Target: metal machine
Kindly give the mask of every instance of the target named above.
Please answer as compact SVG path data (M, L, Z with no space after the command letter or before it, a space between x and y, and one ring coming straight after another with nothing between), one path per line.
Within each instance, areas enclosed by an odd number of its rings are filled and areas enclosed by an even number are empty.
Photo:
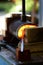
M23 4L22 9L23 7L22 12L22 18L20 20L16 21L15 21L9 25L9 29L10 33L11 33L15 36L20 39L19 44L18 42L18 47L16 49L12 47L8 44L5 43L7 42L3 42L2 44L2 41L0 45L1 45L0 57L2 60L4 56L4 58L8 61L10 61L8 63L10 62L12 64L9 64L4 63L7 65L12 65L13 64L14 65L25 65L34 64L41 63L39 64L43 63L43 24L42 26L43 22L42 24L43 21L40 22L40 20L38 25L39 26L37 26L31 22L27 20L26 21L25 7L25 0L22 0L22 6ZM40 4L41 5L42 0L39 1L41 1ZM42 16L42 14L40 15ZM2 58L1 56L3 56ZM40 8L41 8L41 7L40 6ZM40 12L41 14L41 11ZM40 25L40 23L41 23L41 24ZM40 28L40 26L41 26L41 27ZM26 44L25 45L25 43L26 43ZM7 52L6 53L6 51L7 51ZM4 60L4 62L5 62L5 61ZM43 19L43 18L42 18L42 19Z

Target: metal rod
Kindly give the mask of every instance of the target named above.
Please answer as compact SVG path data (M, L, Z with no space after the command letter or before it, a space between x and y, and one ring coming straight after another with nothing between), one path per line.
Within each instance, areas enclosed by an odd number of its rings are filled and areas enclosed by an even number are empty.
M41 27L43 27L43 0L39 0L39 5L40 3L39 10L39 22L38 26Z
M22 21L25 22L26 21L25 10L25 0L22 0Z
M0 50L1 52L1 47L7 48L9 50L14 53L16 53L15 47L14 49L11 45L10 45L5 42L1 41L3 42L0 42Z
M15 48L11 47L10 45L6 45L6 48L15 54L16 54L16 52Z

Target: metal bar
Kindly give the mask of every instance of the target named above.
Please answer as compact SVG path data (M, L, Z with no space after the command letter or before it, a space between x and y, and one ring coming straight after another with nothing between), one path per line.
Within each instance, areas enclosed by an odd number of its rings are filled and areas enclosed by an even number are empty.
M6 48L15 54L16 54L16 50L12 47L10 45L6 45Z
M25 17L25 0L22 0L22 12Z
M25 10L25 0L22 0L22 21L25 22L26 21Z
M39 10L39 22L38 26L41 27L43 27L43 0L39 0L39 5L40 3Z

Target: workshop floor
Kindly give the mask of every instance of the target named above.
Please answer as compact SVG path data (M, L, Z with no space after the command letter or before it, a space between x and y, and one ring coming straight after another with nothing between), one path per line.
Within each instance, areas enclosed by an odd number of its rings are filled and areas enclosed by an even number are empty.
M8 49L1 47L1 51L0 51L0 65L17 65L18 64L18 61L17 61L15 53L12 52L12 51L8 50ZM32 48L30 47L32 50L31 52L32 54L31 54L31 60L30 63L37 63L37 62L43 62L43 51L40 52L41 51L37 52L37 50L38 48L37 47L38 45L37 44L35 45L33 44ZM34 49L33 47L35 46L35 48L37 48L37 49ZM21 62L19 62L19 64L21 64ZM40 45L40 48L41 48L41 45ZM25 65L28 65L25 63ZM34 51L36 51L35 53ZM23 63L22 65L24 65ZM3 63L5 63L3 64ZM42 45L43 45L43 44ZM33 49L32 49L33 48ZM34 51L33 50L34 50ZM33 52L32 52L33 51ZM2 64L1 63L2 63Z

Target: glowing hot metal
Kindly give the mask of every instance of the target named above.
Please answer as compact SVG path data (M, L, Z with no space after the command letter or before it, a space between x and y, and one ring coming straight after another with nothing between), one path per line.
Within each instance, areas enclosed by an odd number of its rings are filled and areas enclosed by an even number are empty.
M22 26L21 26L18 31L18 36L19 38L23 38L24 36L25 31L23 30L31 28L35 28L37 26L33 25L26 24Z

